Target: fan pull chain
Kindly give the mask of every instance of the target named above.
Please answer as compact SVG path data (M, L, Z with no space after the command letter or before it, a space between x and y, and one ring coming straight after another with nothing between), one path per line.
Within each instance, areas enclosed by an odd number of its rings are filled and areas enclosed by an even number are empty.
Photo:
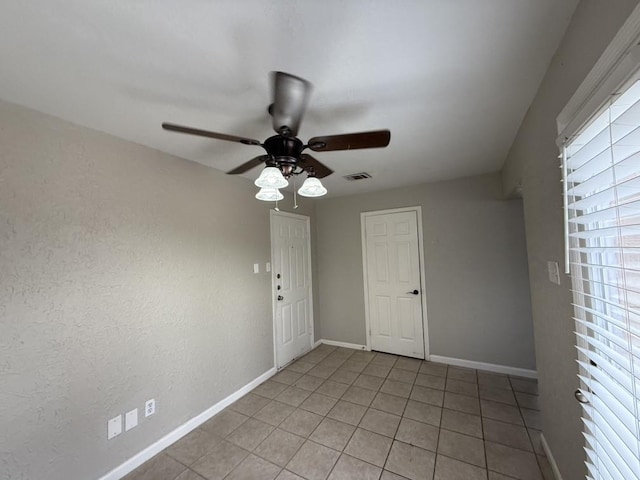
M293 176L293 182L294 192L293 190L294 198L294 210L297 209L298 209L296 189L296 178L297 177Z
M281 211L280 210L278 207L278 201L277 198L275 202L275 206L274 210L277 212Z

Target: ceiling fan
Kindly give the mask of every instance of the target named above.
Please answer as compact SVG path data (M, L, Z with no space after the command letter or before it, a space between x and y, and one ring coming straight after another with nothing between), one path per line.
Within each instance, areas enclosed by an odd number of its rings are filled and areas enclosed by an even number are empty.
M315 152L387 147L390 141L390 130L382 130L336 135L312 137L305 145L297 136L298 130L307 106L312 87L311 83L299 77L282 72L272 72L271 77L273 102L268 108L276 135L267 138L263 143L254 139L225 134L163 122L162 128L170 131L241 143L247 145L261 146L267 152L227 172L229 174L241 174L263 163L265 168L255 184L263 189L255 196L262 200L278 200L283 198L278 189L288 185L287 178L306 172L307 178L298 193L304 196L323 196L326 192L319 179L334 173L331 169L309 154L303 153L307 148Z

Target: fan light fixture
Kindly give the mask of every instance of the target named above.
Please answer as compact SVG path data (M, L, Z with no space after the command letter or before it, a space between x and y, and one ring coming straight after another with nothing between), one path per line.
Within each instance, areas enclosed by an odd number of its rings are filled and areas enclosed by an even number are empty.
M278 201L284 198L283 194L276 188L263 187L255 196L258 200L267 201Z
M283 175L279 168L272 166L266 166L263 170L257 180L254 182L256 186L263 188L272 189L276 189L283 188L288 186L288 182Z
M303 184L299 190L298 189L298 194L305 197L319 197L325 195L327 192L326 188L324 187L319 179L314 176L309 175L305 180Z

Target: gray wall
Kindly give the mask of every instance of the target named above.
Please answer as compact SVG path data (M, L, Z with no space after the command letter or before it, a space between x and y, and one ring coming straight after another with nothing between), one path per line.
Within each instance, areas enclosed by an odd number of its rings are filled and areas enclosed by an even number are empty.
M374 193L324 199L317 203L319 283L321 301L319 307L323 338L365 345L365 325L360 212L418 205L422 206L424 238L428 324L431 354L530 369L535 369L535 363L521 200L503 200L500 177L497 173Z
M254 199L255 187L248 181L26 109L0 102L0 479L95 479L260 375L273 366L271 284L268 273L252 274L252 264L270 261L269 206ZM142 408L146 399L157 400L157 414L109 442L106 438L107 419L136 407ZM313 213L313 201L306 200L307 213Z
M546 264L547 260L563 261L562 196L555 139L557 135L555 119L638 2L634 0L609 1L593 0L581 2L520 129L503 169L504 190L509 193L517 184L522 183L524 195L524 206L530 275L532 307L544 434L565 479L585 478L584 457L579 408L572 394L577 386L572 313L570 306L569 278L563 275L561 286L550 283L547 278Z

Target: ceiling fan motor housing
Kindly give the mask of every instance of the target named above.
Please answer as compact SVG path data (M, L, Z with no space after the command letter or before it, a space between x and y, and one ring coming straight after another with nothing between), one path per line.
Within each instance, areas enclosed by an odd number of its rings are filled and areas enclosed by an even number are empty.
M287 137L279 135L275 135L265 140L263 146L269 155L271 160L280 166L283 171L283 175L287 176L291 174L297 164L304 147L303 143L296 137Z

